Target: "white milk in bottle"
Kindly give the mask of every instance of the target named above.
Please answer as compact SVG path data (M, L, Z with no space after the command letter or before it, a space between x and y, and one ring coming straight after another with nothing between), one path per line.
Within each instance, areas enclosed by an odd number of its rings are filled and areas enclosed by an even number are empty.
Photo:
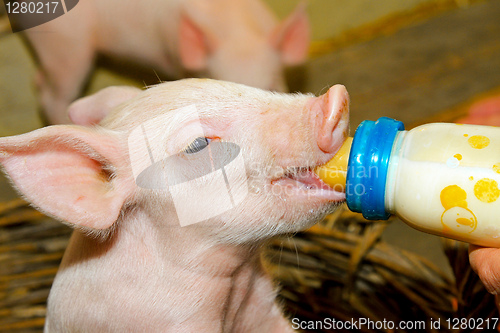
M483 246L500 247L500 128L484 126L438 123L423 125L409 131L405 131L402 123L385 117L375 121L365 121L357 129L350 149L348 161L336 158L316 170L319 177L331 186L338 178L339 170L347 170L347 180L345 186L347 204L352 211L361 212L366 219L386 219L392 214L396 215L412 227L422 231Z

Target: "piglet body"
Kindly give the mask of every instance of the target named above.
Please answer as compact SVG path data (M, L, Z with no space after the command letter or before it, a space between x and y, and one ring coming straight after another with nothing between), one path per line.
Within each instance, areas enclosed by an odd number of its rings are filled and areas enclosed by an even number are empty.
M259 0L153 0L145 2L126 0L80 0L77 6L62 16L37 27L26 30L26 36L38 59L40 66L36 81L39 91L41 104L50 123L67 123L66 107L78 97L91 71L95 58L99 54L136 61L157 72L173 78L179 78L194 75L242 83L260 88L281 91L286 89L283 74L283 66L298 64L306 58L309 40L309 25L302 5L280 25L267 7Z
M237 84L210 80L191 79L160 84L145 91L123 88L122 93L110 90L86 99L82 105L93 106L98 115L107 115L98 126L59 125L46 127L23 135L0 139L0 161L16 188L40 210L74 227L74 232L50 293L45 332L293 332L274 300L275 290L271 280L260 264L260 248L271 236L303 230L312 225L344 199L344 195L324 186L310 170L332 158L347 135L348 119L348 97L344 86L334 86L323 96L276 94ZM206 149L214 156L215 146L230 143L229 147L237 146L244 161L245 172L235 174L227 167L226 174L233 188L248 189L239 201L229 209L200 221L183 226L170 173L199 172L200 179L207 173L199 168L198 160ZM138 129L146 135L149 144L144 161L136 159L146 147L132 135ZM199 210L201 199L194 190L187 203L191 211ZM209 197L215 205L226 192L225 187L217 190L215 182ZM146 185L139 180L144 170L154 170L153 176ZM185 169L167 169L173 155ZM200 140L200 127L206 140ZM153 165L149 157L161 162Z

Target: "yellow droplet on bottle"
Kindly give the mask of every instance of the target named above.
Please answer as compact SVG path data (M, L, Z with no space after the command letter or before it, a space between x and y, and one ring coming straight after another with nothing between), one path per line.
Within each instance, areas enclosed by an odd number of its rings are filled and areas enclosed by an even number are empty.
M500 173L500 163L496 163L498 164L493 165L493 171L497 173Z
M462 188L457 185L450 185L443 189L440 194L440 200L442 205L445 209L449 209L453 207L458 207L467 208L467 193Z
M482 149L486 147L490 144L490 140L488 137L480 135L474 135L468 139L468 142L471 147L477 149Z
M353 138L348 136L339 150L331 160L327 163L321 166L317 167L314 171L320 179L332 188L340 192L344 192L346 183L348 160Z
M483 178L476 183L474 187L474 193L477 199L481 201L486 203L490 203L496 201L500 196L500 189L498 188L498 184L495 180L487 178Z

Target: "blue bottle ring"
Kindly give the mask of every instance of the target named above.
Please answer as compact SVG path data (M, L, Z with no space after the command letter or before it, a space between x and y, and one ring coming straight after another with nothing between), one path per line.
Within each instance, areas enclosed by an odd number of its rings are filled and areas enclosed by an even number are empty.
M385 210L385 192L388 166L392 149L397 133L404 130L404 123L387 117L382 117L375 121L363 121L356 130L350 152L347 172L346 193L346 199L349 209L354 212L362 213L365 218L369 220L387 220L391 214Z

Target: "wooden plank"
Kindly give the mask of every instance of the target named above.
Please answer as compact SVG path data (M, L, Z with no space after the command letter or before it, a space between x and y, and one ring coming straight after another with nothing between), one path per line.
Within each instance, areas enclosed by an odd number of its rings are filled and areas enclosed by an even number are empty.
M44 216L44 215L38 211L31 209L26 209L6 216L0 217L0 226L9 225L11 225L17 223L21 223L28 220L30 221L36 219L45 217Z
M33 319L30 319L3 325L0 325L0 331L5 332L9 331L13 331L20 332L17 330L22 329L34 329L38 328L40 332L43 330L43 326L45 322L45 318L37 318Z
M500 86L500 1L491 0L472 5L465 9L458 9L439 16L433 19L401 30L391 35L347 47L332 54L314 59L304 67L305 90L321 94L329 86L339 82L347 86L351 97L351 122L353 130L363 119L376 119L381 116L387 116L399 119L409 124L424 120L444 110L450 109L470 99L476 95ZM308 77L314 78L314 82L307 81Z
M415 127L421 125L425 123L438 122L454 122L463 117L467 116L470 108L473 104L481 100L487 99L487 98L500 95L500 87L494 89L474 96L470 99L450 109L443 110L430 117L419 121L410 125L409 127Z
M16 199L6 202L1 202L0 205L0 214L3 214L17 208L24 206L28 206L28 204L25 200L20 198L16 198Z

